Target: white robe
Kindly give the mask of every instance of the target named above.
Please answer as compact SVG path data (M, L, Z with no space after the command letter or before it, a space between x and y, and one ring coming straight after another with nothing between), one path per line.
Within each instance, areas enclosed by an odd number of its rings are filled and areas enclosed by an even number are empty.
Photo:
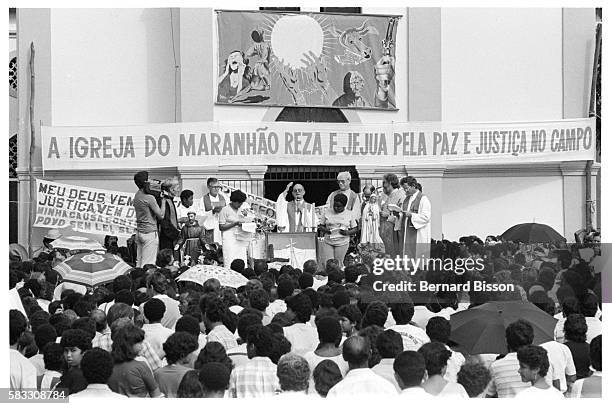
M202 220L197 219L201 226L202 226L207 230L213 230L214 232L213 241L222 244L223 240L223 236L219 228L219 213L213 214L212 208L210 211L205 211L204 200L203 197L199 199L199 206L202 216L203 214ZM219 193L217 197L212 197L209 193L211 204L214 208L220 200L221 193ZM223 195L226 205L230 204L229 198Z
M417 230L416 245L416 258L423 257L428 258L430 255L431 229L431 203L426 195L422 195L417 213L412 213L411 218L412 224ZM409 210L418 192L410 197L407 208ZM403 254L406 254L405 249L405 243L406 235L404 232L404 236L402 239L404 249ZM405 213L402 213L402 223L406 223Z
M276 222L278 227L284 227L283 232L289 232L289 228L288 203L285 198L286 193L282 192L277 199L276 204ZM302 214L302 224L304 228L316 228L318 224L318 217L316 216L314 203L310 206L311 210L309 213L307 207L304 208L304 212ZM296 211L295 219L297 226L299 214Z

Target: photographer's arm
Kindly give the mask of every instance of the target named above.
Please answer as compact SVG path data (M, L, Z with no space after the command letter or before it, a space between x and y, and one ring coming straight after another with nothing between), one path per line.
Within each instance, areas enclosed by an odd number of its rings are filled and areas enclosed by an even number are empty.
M154 197L150 195L147 199L147 201L153 213L158 220L162 220L164 218L166 202L162 197L161 203L161 207L159 206L158 205Z

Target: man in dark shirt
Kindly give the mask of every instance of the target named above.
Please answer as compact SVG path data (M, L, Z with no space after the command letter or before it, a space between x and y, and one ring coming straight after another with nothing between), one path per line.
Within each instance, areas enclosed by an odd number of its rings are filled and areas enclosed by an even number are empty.
M140 171L134 175L134 181L139 189L134 197L133 204L135 209L137 225L136 237L137 251L137 267L141 267L147 264L155 264L159 244L159 240L157 220L162 220L165 213L166 200L162 200L161 207L158 205L154 196L147 193L146 188L148 177L148 172L144 171Z

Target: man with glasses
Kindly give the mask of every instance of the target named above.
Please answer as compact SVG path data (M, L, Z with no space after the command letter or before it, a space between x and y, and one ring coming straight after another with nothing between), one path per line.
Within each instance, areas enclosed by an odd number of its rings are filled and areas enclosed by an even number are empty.
M224 196L220 191L221 187L217 178L211 178L213 177L207 179L207 187L209 192L200 199L200 207L204 212L204 217L203 226L207 233L205 233L207 242L215 242L221 244L222 242L222 237L219 228L219 211L229 203L229 199Z
M318 219L315 212L315 205L308 203L304 200L305 190L303 185L290 182L279 196L276 203L277 223L279 231L286 232L297 232L314 231L318 224ZM293 185L291 192L294 200L287 202L286 197L289 190Z
M346 196L348 200L347 201L346 209L350 211L354 214L355 220L360 220L361 200L357 193L350 189L351 176L349 172L344 171L339 173L337 177L337 181L339 186L339 189L331 193L328 198L326 204L329 209L331 209L333 205L334 197L338 194L342 194Z

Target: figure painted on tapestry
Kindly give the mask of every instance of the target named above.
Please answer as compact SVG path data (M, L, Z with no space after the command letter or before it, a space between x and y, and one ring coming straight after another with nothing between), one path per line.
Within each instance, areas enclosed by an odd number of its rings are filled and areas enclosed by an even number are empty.
M247 50L245 54L249 59L252 64L252 73L250 81L250 89L260 91L265 90L269 90L271 82L269 65L270 65L271 48L269 43L264 40L264 31L262 28L258 28L252 31L251 36L254 42Z

